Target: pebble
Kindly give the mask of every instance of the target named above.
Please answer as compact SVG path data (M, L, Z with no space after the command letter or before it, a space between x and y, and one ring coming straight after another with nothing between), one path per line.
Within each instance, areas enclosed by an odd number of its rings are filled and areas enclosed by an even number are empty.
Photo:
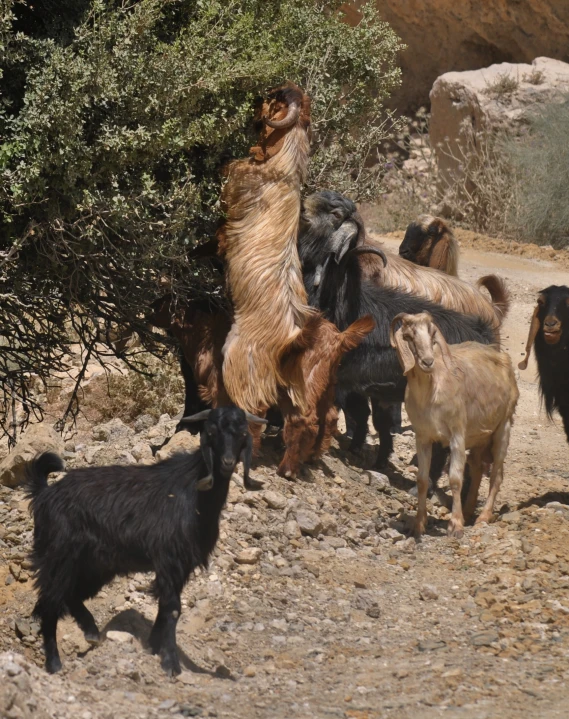
M421 587L419 594L420 597L423 601L434 600L438 599L439 595L438 591L434 585L426 584Z
M322 531L323 527L320 517L314 512L310 510L301 508L296 510L295 515L298 525L302 534L306 534L310 536L316 536Z
M262 497L269 507L269 508L274 509L281 510L285 508L287 504L287 500L285 496L278 492L272 490L268 490L263 492Z
M499 641L499 636L497 632L493 630L489 630L474 634L470 639L470 643L474 646L479 647L485 646L489 646L494 643Z
M111 641L116 643L125 644L133 642L134 639L133 635L127 632L114 630L106 631L106 638Z
M238 564L251 565L255 564L259 561L262 554L262 549L255 547L250 547L245 549L244 549L235 556L235 560Z

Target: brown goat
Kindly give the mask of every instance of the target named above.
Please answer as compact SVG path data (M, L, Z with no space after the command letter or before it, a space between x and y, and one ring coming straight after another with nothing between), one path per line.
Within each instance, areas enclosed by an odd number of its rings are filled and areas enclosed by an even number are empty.
M280 475L291 479L296 477L301 463L320 456L328 449L337 424L337 411L334 404L337 369L344 354L357 346L374 327L374 321L367 316L355 321L343 333L319 314L314 314L307 323L307 330L302 336L305 342L283 358L284 371L289 362L301 368L305 384L306 409L302 412L293 403L285 390L281 388L276 402L284 417L283 439L285 444L285 453L277 471ZM221 312L213 314L193 305L183 308L172 317L169 311L169 298L165 298L157 306L151 322L157 326L170 330L179 341L186 360L192 369L201 400L214 407L230 404L230 399L225 389L222 374L223 355L222 350L232 324L231 317ZM260 443L260 425L250 425L256 452Z
M441 218L428 215L421 215L416 221L409 224L406 230L405 236L399 248L399 255L409 261L419 265L439 270L449 275L458 277L458 270L459 248L453 233L448 224Z
M491 274L478 279L477 288L458 278L428 267L419 266L393 253L385 251L387 258L386 266L374 254L363 254L360 259L363 276L385 287L392 287L425 297L446 307L467 314L476 315L490 323L499 342L499 329L509 310L509 293L503 280L496 275ZM487 299L480 291L479 287L486 287L492 300ZM379 242L367 239L367 243L382 246Z
M293 350L297 341L303 344L300 334L314 312L308 305L296 246L301 206L301 187L306 175L309 153L310 99L295 84L289 83L272 91L258 113L258 118L263 124L258 145L252 148L250 159L231 162L222 196L226 219L219 233L220 253L225 257L227 283L234 309L234 320L223 350L223 381L230 398L241 408L258 414L277 402L280 388L285 387L294 405L303 411L307 409L303 378L299 363L282 363L285 353Z

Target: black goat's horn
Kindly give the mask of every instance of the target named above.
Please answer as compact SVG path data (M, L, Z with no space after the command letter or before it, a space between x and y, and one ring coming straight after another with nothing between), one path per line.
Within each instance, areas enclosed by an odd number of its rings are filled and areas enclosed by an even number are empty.
M353 255L364 254L368 253L371 254L375 254L381 257L385 266L383 267L387 266L387 258L384 252L380 249L374 246L368 245L362 245L352 249L345 255L345 259L349 256Z
M267 425L268 421L267 419L261 418L246 411L245 410L245 414L248 421L251 422L258 424L263 424Z
M203 420L207 419L209 415L212 410L211 409L207 409L195 414L190 416L184 417L179 422L194 422Z
M266 117L263 117L264 122L270 127L276 129L288 128L295 124L300 114L300 105L296 102L291 102L288 107L287 115L281 120L273 120Z

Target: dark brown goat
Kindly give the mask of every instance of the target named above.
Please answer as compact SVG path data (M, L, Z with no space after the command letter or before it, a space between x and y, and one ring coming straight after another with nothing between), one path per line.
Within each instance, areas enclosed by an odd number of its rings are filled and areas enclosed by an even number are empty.
M295 478L302 463L320 456L329 448L331 439L335 433L338 415L334 404L337 369L344 354L358 345L374 328L374 321L368 316L358 319L343 332L316 313L308 322L305 343L283 358L284 371L288 362L299 365L304 379L306 403L305 412L296 407L284 389L279 391L277 403L284 417L283 438L286 450L278 469L279 476ZM211 313L194 304L184 308L171 316L168 297L158 305L151 319L152 324L170 330L179 341L185 358L192 369L201 399L214 408L231 403L224 386L222 373L223 357L222 351L232 324L232 317L221 312ZM260 425L251 425L250 429L256 451L260 443Z
M428 215L422 215L415 221L410 223L406 230L405 236L399 248L399 255L415 264L439 270L447 274L458 277L458 265L459 251L458 244L449 225L441 218Z

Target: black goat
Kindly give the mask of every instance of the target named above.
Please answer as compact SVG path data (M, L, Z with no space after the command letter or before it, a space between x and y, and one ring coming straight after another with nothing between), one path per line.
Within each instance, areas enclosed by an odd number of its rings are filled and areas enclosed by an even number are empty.
M227 498L230 478L239 460L243 459L245 487L258 490L259 484L249 478L252 444L246 421L265 422L234 407L208 410L186 420L205 420L200 449L194 453L180 453L154 465L92 467L72 470L59 482L48 487L47 474L64 469L62 461L55 453L45 452L32 461L28 468L28 489L35 526L32 559L38 596L34 614L40 619L48 673L57 672L61 667L56 637L58 619L70 613L91 643L98 643L100 636L95 620L83 602L93 597L116 576L153 570L156 574L152 592L159 602L158 614L150 635L150 648L161 655L161 665L170 676L181 672L176 646L176 627L181 608L181 592L191 573L198 567L205 567L218 539L220 514Z
M327 318L341 330L358 317L369 313L377 325L358 347L345 355L338 372L338 389L353 400L354 393L360 401L360 411L367 407L367 396L377 401L374 407L374 423L380 436L380 445L376 466L384 466L393 448L393 441L389 430L392 422L391 414L384 406L403 401L406 382L393 349L390 344L390 325L394 317L401 312L412 314L430 312L449 345L473 340L490 345L494 340L492 328L480 318L461 314L419 297L393 289L383 288L362 279L360 266L357 255L365 253L382 254L381 250L366 245L347 251L339 263L332 252L323 263L319 280L315 287L314 277L316 269L305 274L305 283L311 304L319 308ZM436 479L445 460L441 457L438 461L441 465L434 473ZM358 413L358 406L351 404L350 411Z
M540 392L545 404L547 414L550 419L555 409L559 410L567 438L569 442L569 287L552 285L540 292L532 318L526 348L526 358L518 364L521 370L526 370L532 346L535 346L535 352L539 374Z

